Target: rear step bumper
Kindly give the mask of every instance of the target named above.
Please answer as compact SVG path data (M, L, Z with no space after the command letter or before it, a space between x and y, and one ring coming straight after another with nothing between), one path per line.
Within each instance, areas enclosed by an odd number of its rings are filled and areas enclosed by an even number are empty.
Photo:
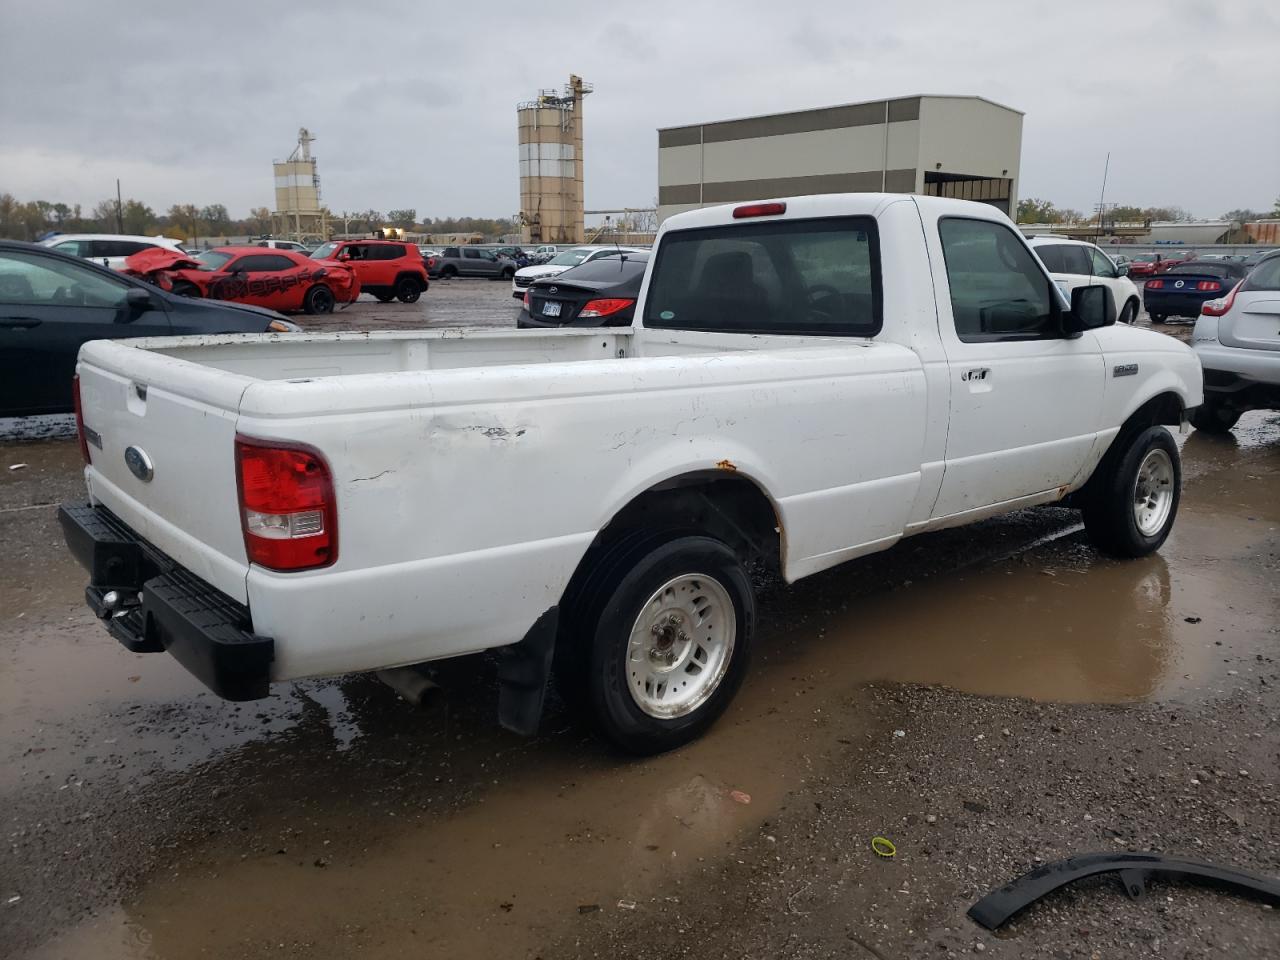
M245 701L269 696L269 670L274 657L274 640L252 634L248 609L190 572L153 547L104 507L81 502L62 504L58 514L66 542L79 563L91 574L85 601L118 641L133 652L168 652L215 693L226 700Z

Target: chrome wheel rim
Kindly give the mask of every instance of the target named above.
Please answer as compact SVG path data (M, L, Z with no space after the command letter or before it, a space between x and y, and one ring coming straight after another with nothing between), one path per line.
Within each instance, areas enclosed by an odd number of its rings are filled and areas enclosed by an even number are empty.
M626 664L628 688L637 707L650 717L672 719L688 715L707 701L721 683L730 663L736 639L736 612L727 589L713 578L702 574L686 574L666 582L642 606L629 637Z
M1174 493L1174 472L1172 459L1165 449L1156 448L1149 451L1140 464L1135 481L1133 496L1134 519L1138 530L1143 536L1150 537L1156 535L1167 521L1172 508Z

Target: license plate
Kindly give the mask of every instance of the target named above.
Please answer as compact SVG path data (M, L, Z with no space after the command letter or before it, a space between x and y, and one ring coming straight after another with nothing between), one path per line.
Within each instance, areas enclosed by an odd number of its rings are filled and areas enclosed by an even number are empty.
M548 317L560 317L562 304L560 302L548 301L542 305L542 315Z

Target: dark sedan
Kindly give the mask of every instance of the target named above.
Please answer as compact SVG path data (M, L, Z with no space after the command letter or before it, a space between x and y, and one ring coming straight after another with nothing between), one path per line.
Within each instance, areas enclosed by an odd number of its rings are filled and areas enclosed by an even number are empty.
M631 324L649 256L646 252L621 251L616 254L607 254L551 277L533 282L525 293L517 324L521 328L627 326Z
M1158 323L1163 322L1169 317L1184 317L1193 319L1199 317L1202 306L1206 301L1222 297L1250 271L1244 263L1220 260L1193 260L1176 265L1146 281L1143 292L1144 306L1152 321Z
M39 245L0 240L0 417L70 412L73 408L72 380L79 347L88 340L198 334L295 331L300 328L270 310L237 304L183 298L74 256Z

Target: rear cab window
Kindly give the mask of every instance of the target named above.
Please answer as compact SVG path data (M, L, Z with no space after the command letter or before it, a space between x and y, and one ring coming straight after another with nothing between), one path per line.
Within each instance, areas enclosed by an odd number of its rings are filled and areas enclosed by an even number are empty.
M1280 256L1275 256L1263 260L1249 273L1241 286L1241 291L1280 291Z
M874 217L847 217L816 220L773 221L668 232L661 244L646 301L644 325L649 328L741 333L871 337L882 328L882 294L878 234Z

